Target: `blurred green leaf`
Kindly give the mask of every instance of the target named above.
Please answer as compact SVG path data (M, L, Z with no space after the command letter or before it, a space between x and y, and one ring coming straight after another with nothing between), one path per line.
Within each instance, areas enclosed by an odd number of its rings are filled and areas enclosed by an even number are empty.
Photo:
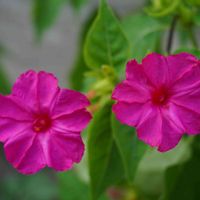
M148 200L151 196L153 200L158 198L163 190L164 184L164 176L165 170L169 167L178 163L182 163L189 159L191 155L190 146L190 140L187 139L189 138L183 138L179 144L178 143L177 147L170 151L165 153L161 153L159 152L155 149L148 149L148 150L143 157L139 164L135 179L135 185L144 197L146 195ZM149 180L150 182L152 184L149 184Z
M5 53L6 55L6 49L0 42L0 93L7 94L11 91L10 90L11 86L7 75L4 69L4 67L2 63L2 58Z
M70 0L70 4L74 7L72 8L79 9L85 4L87 4L85 3L89 0Z
M134 58L138 59L139 61L148 53L154 51L156 51L158 44L160 40L162 31L163 31L168 27L164 24L163 24L156 20L144 14L135 14L137 15L132 15L127 17L122 20L122 26L128 39L129 39L129 43L131 44L131 56Z
M59 200L89 200L90 198L89 191L89 187L86 183L79 179L79 178L74 170L73 170L57 174L58 178L59 190ZM103 196L99 199L102 200L106 200L108 199L104 196Z
M194 23L198 26L200 26L200 10L198 10L198 11L194 17Z
M124 65L130 55L130 50L128 41L125 35L122 30L120 25L117 19L113 13L111 9L106 2L106 0L101 0L100 8L99 9L98 14L89 31L86 40L84 48L84 57L87 64L91 69L99 68L103 65L108 65L113 67L120 71L124 69Z
M59 194L60 195L59 199L62 200L87 200L89 199L89 195L88 186L83 182L79 179L73 170L70 171L61 173L60 173L56 176L58 176L59 190L60 191Z
M178 49L174 52L175 54L183 52L187 52L192 54L196 56L196 57L200 59L200 51L196 49L183 48L179 48L181 49Z
M164 199L167 200L199 200L200 196L200 188L199 190L200 184L200 175L199 171L200 167L200 157L194 156L192 156L188 161L183 164L176 165L169 168L166 172L166 188L165 195Z
M104 190L110 186L118 183L124 176L123 165L122 165L120 156L112 135L111 118L111 103L107 103L99 112L97 112L92 121L89 127L88 134L88 151L89 169L91 189L92 199L97 200Z
M42 172L33 176L25 176L18 174L15 175L11 174L4 177L4 179L1 178L0 191L0 199L3 200L13 200L17 199L24 200L51 200L55 199L57 195L58 189L54 181L50 178L48 174Z
M146 151L147 147L147 145L137 139L137 136L135 132L134 128L125 125L120 123L115 117L116 116L112 115L112 121L113 135L119 150L123 163L126 175L126 177L129 181L131 183L133 182L138 165L141 159Z
M150 16L157 17L161 17L172 14L173 13L177 12L179 4L181 4L181 0L172 0L174 1L168 0L152 0L152 5L148 6L150 7L145 8L145 10Z
M0 93L4 94L8 94L10 92L11 86L5 71L3 67L3 64L2 66L0 62Z
M186 2L191 4L192 5L196 6L200 6L200 0L185 0Z
M36 36L37 36L39 40L43 35L45 31L51 27L55 21L57 17L58 16L63 4L66 3L66 0L34 0L33 11L33 21L36 32Z

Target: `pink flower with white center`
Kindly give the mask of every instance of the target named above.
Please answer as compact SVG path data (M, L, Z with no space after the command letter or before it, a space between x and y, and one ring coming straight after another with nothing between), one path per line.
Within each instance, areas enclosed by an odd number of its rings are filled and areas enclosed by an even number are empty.
M7 96L0 95L0 141L4 143L4 147L7 160L20 172L24 174L32 174L47 166L59 171L67 170L72 168L73 164L80 162L84 152L84 145L80 135L80 133L86 126L92 117L86 108L89 104L89 102L83 94L72 90L59 88L57 79L52 74L41 71L37 73L34 71L30 70L20 76L15 83L12 89L12 93Z
M113 107L113 111L119 121L130 126L136 127L137 134L140 139L153 147L157 147L159 151L163 152L172 149L177 145L184 133L191 135L200 133L200 63L194 56L187 53L182 53L165 57L155 53L151 53L143 59L141 64L138 64L136 60L132 60L127 63L126 74L126 79L116 87L111 97L118 102Z

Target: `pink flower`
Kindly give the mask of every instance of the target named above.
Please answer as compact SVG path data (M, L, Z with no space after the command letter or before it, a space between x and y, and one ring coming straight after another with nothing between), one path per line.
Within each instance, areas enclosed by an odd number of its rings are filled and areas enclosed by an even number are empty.
M143 59L142 64L138 64L136 60L132 60L128 62L126 70L126 79L116 87L112 95L112 98L118 101L113 107L113 112L115 113L118 120L130 126L136 127L138 137L146 143L154 147L158 147L158 150L162 152L170 150L176 146L184 133L192 134L196 134L200 133L200 62L193 56L187 53L182 53L165 57L155 53L151 53Z
M4 142L4 147L7 160L20 172L24 174L31 174L36 172L46 166L51 167L59 171L67 170L72 168L74 162L79 163L84 153L84 145L81 138L80 133L86 126L91 119L91 115L86 110L86 106L88 106L89 102L83 94L72 90L59 88L57 79L52 74L41 71L38 73L30 70L20 76L17 80L12 89L12 93L7 96L0 95L0 141Z

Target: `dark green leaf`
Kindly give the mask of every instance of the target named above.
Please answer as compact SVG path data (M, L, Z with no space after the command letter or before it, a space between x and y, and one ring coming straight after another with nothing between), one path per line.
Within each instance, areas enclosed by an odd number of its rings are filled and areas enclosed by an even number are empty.
M121 71L130 55L130 50L128 41L123 32L117 19L113 13L110 7L107 5L106 0L101 0L100 8L99 9L98 14L88 33L85 44L84 51L84 57L86 62L89 67L94 69L99 68L103 65L107 65L111 66L115 68L119 71Z
M97 200L101 194L108 186L113 185L117 183L121 180L124 175L123 168L118 150L112 136L111 117L111 103L108 103L95 115L93 120L90 125L88 132L88 151L89 169L91 189L92 199Z
M172 167L169 168L166 173L166 186L165 195L164 199L167 200L199 200L200 196L200 175L199 171L200 167L200 158L196 156L192 156L188 161L182 164L176 165Z
M8 77L4 69L4 67L1 62L2 58L2 56L6 53L6 49L0 42L0 93L7 94L10 92L11 85L10 84Z
M123 19L122 24L123 29L131 45L131 56L136 59L140 60L148 53L156 50L161 37L161 32L167 28L167 26L162 24L158 21L144 14L135 14L137 15L132 15L127 17Z
M125 125L120 123L115 117L113 114L112 119L112 121L113 135L120 153L123 163L126 175L126 177L129 181L131 183L133 182L136 171L139 163L141 159L146 151L147 147L148 146L138 140L135 132L134 128Z
M43 34L46 30L52 26L56 19L62 7L62 5L67 1L65 0L34 0L33 15L33 22L36 30L36 34L38 38L41 38Z
M7 94L11 91L10 90L11 86L7 76L4 70L2 65L0 63L0 93Z

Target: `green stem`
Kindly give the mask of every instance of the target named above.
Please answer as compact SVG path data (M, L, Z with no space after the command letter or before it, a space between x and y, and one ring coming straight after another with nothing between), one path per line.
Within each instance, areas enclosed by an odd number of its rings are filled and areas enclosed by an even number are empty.
M178 18L177 14L176 16L174 16L171 23L169 32L167 45L167 49L166 49L168 54L172 53L171 52L172 45L174 36L175 29L177 22Z

